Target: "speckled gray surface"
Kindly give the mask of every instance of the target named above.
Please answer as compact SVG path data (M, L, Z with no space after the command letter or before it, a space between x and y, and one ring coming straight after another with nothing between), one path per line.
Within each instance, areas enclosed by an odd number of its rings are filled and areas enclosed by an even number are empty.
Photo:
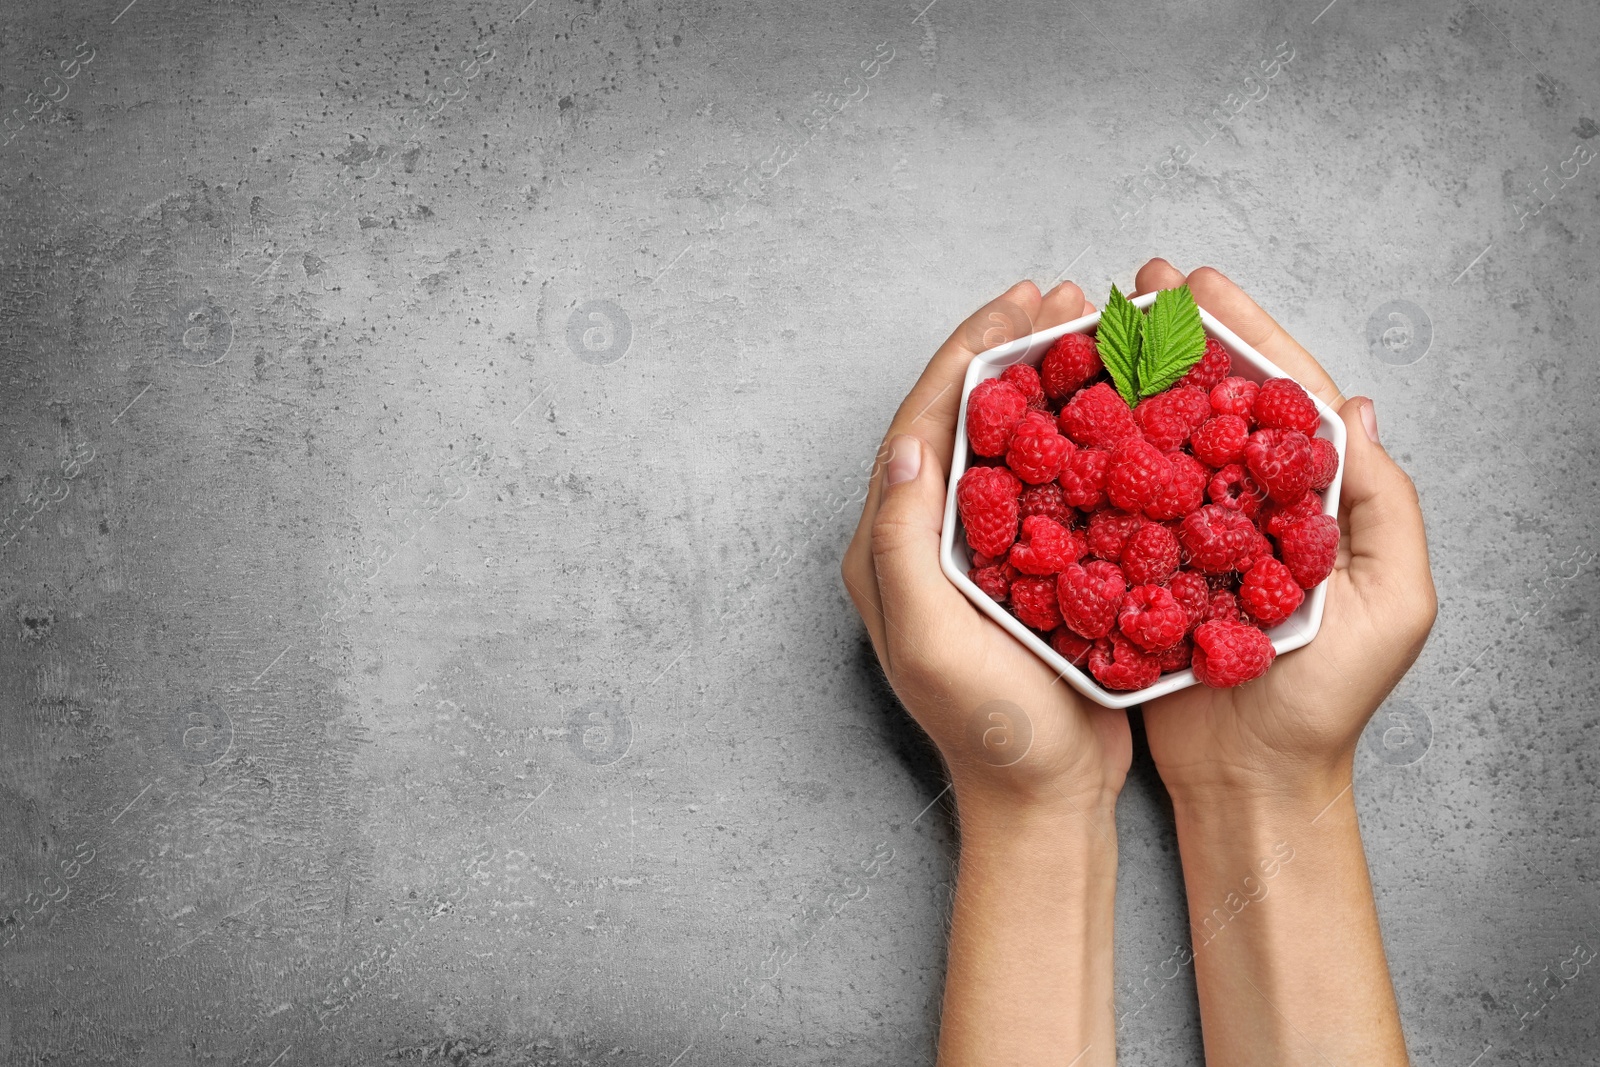
M1321 357L1346 392L1374 395L1387 445L1413 472L1426 504L1443 610L1431 642L1362 747L1357 794L1414 1061L1439 1066L1590 1062L1600 1034L1600 978L1574 948L1600 948L1596 852L1596 264L1599 11L1580 0L1285 3L647 5L588 2L33 3L7 8L0 65L0 347L0 836L0 1062L23 1064L861 1064L926 1062L935 1030L952 838L936 765L881 683L836 576L862 474L889 415L932 348L962 315L1018 278L1075 277L1093 295L1155 253L1232 273ZM1124 1063L1200 1063L1192 974L1166 963L1187 934L1173 836L1151 769L1140 760L1120 808L1123 869L1117 935Z

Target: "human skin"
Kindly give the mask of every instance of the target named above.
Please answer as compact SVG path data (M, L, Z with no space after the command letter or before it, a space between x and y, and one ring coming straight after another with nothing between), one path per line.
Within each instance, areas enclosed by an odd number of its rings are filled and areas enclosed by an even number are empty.
M1191 687L1143 705L1150 753L1173 801L1185 879L1207 1062L1241 1066L1341 1063L1400 1066L1408 1062L1359 830L1351 779L1355 749L1367 721L1419 654L1438 610L1419 501L1411 480L1381 447L1372 401L1345 397L1315 359L1224 275L1208 267L1186 275L1157 258L1137 272L1136 291L1148 292L1188 283L1198 304L1339 413L1348 433L1339 515L1342 539L1319 633L1310 645L1279 658L1262 678L1232 689Z
M939 1054L942 1065L1050 1064L1083 1067L1115 1063L1112 940L1116 866L1114 805L1132 760L1127 715L1083 701L1046 665L968 601L941 573L937 552L965 368L977 352L1092 311L1076 284L1064 283L1043 297L1031 282L1021 282L973 315L941 346L893 419L841 573L890 683L912 716L937 744L949 769L962 845L952 916Z

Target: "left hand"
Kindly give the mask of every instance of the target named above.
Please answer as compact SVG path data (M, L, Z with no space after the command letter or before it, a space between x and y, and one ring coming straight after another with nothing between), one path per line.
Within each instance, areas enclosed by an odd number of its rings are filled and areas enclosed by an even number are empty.
M972 315L940 348L894 417L866 498L860 523L842 563L842 576L893 689L945 756L964 821L991 799L999 819L1031 802L1095 815L1096 830L1124 782L1132 756L1126 713L1093 705L1081 698L1032 652L975 607L943 576L938 559L947 475L954 449L966 445L954 439L965 373L976 353L1035 331L1075 319L1093 310L1078 287L1068 281L1042 297L1032 282L1022 282Z

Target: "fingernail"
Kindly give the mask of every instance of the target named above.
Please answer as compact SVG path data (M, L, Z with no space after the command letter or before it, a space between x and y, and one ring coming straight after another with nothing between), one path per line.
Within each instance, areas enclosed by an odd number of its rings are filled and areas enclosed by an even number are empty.
M921 454L918 440L914 437L902 434L895 437L891 443L891 455L885 470L886 484L891 487L916 478L920 470Z
M1360 414L1362 423L1369 440L1375 443L1380 443L1379 434L1374 405L1371 399L1363 398L1360 407Z

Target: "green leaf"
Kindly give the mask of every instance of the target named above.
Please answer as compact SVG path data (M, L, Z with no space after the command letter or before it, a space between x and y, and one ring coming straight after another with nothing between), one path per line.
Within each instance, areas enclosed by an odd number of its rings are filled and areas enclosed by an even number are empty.
M1160 291L1146 317L1138 363L1138 396L1152 396L1170 387L1201 359L1205 350L1206 339L1198 308L1187 284L1174 289Z
M1131 408L1136 404L1138 397L1136 374L1139 361L1144 315L1113 285L1096 331L1096 346L1102 361L1120 395Z

